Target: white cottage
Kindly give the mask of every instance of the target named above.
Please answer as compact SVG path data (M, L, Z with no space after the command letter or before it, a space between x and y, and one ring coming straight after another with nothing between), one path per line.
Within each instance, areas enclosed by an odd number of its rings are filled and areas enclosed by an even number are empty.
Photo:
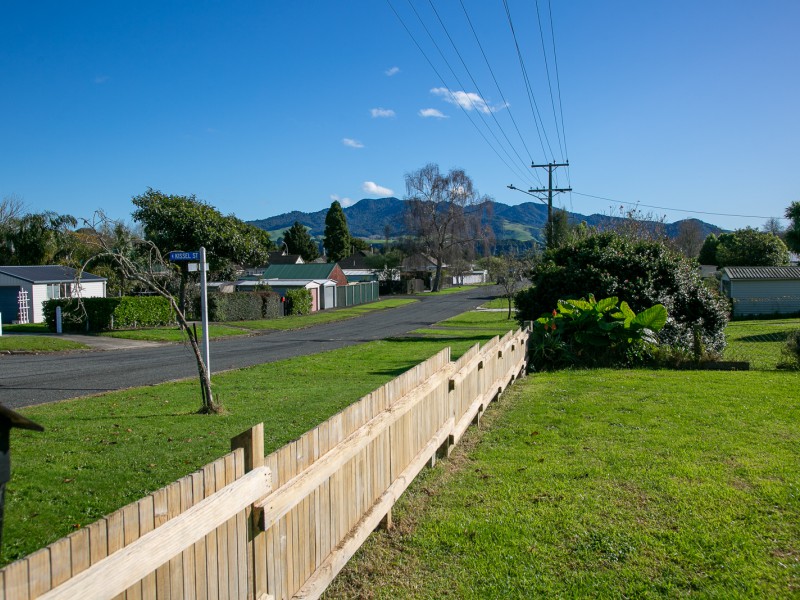
M800 266L768 267L742 267L730 266L721 269L721 290L733 302L733 316L781 314L792 314L800 312Z
M76 280L77 269L63 266L50 265L46 266L0 266L0 312L3 324L22 320L20 312L25 310L27 322L39 323L44 321L42 303L50 299L77 297L105 297L107 279L85 272L82 275L79 286ZM20 307L20 295L21 291L26 302Z

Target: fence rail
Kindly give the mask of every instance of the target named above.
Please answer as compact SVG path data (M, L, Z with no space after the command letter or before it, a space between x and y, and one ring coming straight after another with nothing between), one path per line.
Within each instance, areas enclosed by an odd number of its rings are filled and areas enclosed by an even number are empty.
M449 450L486 408L517 377L525 372L528 331L522 330L491 339L482 349L477 345L453 363L448 348L359 400L291 443L264 457L263 427L262 423L231 440L234 451L200 470L1 570L0 597L17 599L52 598L191 598L214 599L241 598L318 598L339 571L381 521L391 525L391 507L424 466Z

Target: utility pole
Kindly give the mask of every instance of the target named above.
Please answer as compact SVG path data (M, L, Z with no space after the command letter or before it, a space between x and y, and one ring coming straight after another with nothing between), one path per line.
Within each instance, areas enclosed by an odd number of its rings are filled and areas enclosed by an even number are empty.
M559 167L569 167L569 161L562 163L550 163L538 165L532 163L531 168L546 168L548 171L548 187L544 189L530 189L528 193L547 193L548 214L547 225L548 229L547 234L548 248L552 245L553 231L552 233L553 223L552 201L554 193L558 193L572 191L572 188L553 188L553 171Z

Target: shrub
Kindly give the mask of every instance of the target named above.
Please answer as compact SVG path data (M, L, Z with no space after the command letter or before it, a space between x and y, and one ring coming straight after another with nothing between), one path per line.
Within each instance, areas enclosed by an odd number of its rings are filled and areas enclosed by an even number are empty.
M782 359L778 366L779 369L796 370L800 370L800 330L796 330L789 334L786 344L782 350Z
M655 333L663 327L667 320L667 312L663 305L658 304L637 314L624 301L620 303L616 296L597 301L591 294L587 300L559 300L553 312L534 321L531 338L531 362L534 368L540 370L573 366L632 366L644 362L648 355L648 348L657 342Z
M286 298L288 305L288 313L291 315L302 315L311 313L312 301L311 292L306 289L295 289L293 290L288 290L286 294Z
M160 296L143 296L139 297L126 296L107 298L61 299L47 300L43 305L45 321L51 331L56 331L56 307L62 306L62 326L65 331L76 331L95 332L114 329L141 327L153 327L166 325L176 322L169 301Z
M517 316L519 321L533 320L557 307L558 299L574 299L593 295L600 298L617 297L627 303L633 311L638 312L657 304L663 304L669 315L666 325L658 333L658 343L677 346L691 350L695 347L695 328L699 331L701 344L708 350L721 353L725 346L724 329L728 321L728 303L718 293L704 285L694 263L659 242L630 240L613 233L603 233L592 235L573 244L547 252L543 260L534 270L531 277L533 286L516 294Z

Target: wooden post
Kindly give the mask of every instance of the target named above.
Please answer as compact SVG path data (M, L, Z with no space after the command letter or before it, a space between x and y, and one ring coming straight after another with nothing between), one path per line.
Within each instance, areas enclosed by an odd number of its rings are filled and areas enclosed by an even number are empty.
M267 594L267 561L266 534L259 526L259 522L263 513L263 509L248 508L247 513L248 534L247 549L248 588L254 593L254 598L261 598ZM264 433L263 422L231 439L231 450L242 448L244 452L246 473L264 465ZM246 596L252 597L250 593Z

